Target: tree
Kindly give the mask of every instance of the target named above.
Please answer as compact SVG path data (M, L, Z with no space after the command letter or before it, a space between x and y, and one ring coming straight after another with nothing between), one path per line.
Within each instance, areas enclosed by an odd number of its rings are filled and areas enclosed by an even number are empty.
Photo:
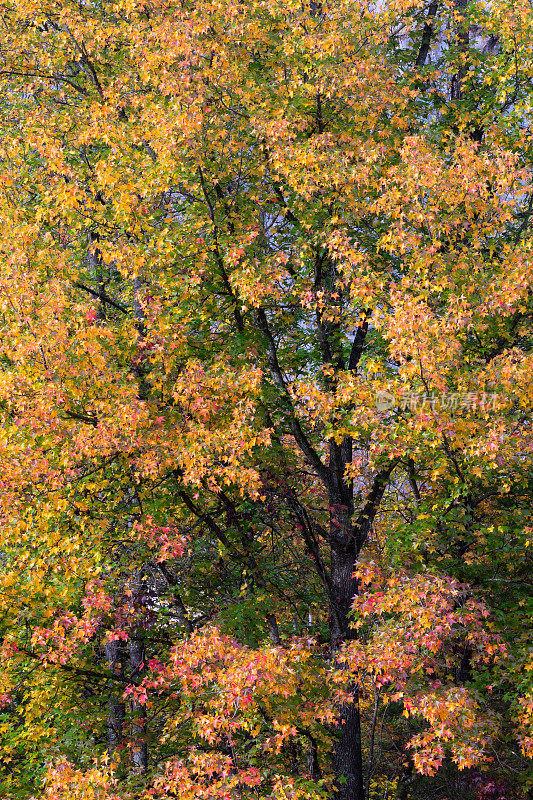
M357 3L231 2L9 2L3 5L1 357L3 716L5 794L34 795L48 763L46 798L62 797L76 781L81 796L212 796L336 797L343 800L390 796L514 796L527 789L526 758L531 755L531 697L523 676L529 665L522 615L530 596L531 462L531 306L530 10L514 4L388 2L379 7Z

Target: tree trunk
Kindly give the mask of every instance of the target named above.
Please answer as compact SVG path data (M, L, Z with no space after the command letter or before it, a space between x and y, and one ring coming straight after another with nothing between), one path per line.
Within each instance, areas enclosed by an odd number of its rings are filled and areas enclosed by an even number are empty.
M333 757L333 764L336 776L335 785L335 800L364 800L363 764L362 757L359 701L356 687L352 687L354 698L353 703L343 704L340 710L340 720L338 728L338 735L334 746Z
M111 758L116 751L122 740L125 717L125 704L120 696L112 695L109 701L109 705L107 729L108 753ZM124 668L123 649L120 640L115 640L105 644L105 653L110 670L118 677L124 678Z
M331 559L331 576L333 596L330 602L330 645L333 658L343 643L355 636L349 625L349 613L354 597L357 592L357 583L353 575L356 568L357 551L352 535L351 513L352 509L341 503L332 504L331 531L332 538ZM342 704L339 709L340 717L333 753L333 765L336 777L335 784L335 800L364 800L364 787L359 700L357 686L350 686L353 702Z
M148 770L148 749L146 739L146 707L140 703L134 700L131 705L133 714L132 733L133 759L134 766L136 771L143 774ZM144 643L139 639L135 639L130 642L130 676L132 680L136 680L143 667L145 658L145 652Z

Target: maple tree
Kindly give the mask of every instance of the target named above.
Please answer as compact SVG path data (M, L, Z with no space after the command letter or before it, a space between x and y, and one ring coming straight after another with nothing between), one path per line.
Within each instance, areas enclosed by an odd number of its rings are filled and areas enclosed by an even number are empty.
M531 608L532 180L530 112L533 19L528 3L400 0L353 2L116 0L7 0L2 4L0 148L0 347L1 793L8 798L274 798L284 800L456 797L495 800L532 796L533 666L527 620Z

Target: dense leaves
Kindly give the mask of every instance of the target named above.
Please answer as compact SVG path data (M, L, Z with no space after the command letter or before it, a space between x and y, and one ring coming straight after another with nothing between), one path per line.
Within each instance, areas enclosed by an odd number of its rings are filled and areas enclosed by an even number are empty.
M301 4L288 0L97 2L7 0L2 5L0 139L0 634L0 794L10 798L275 798L279 800L422 798L489 800L530 797L533 703L530 619L533 370L531 76L533 20L529 3L401 0Z

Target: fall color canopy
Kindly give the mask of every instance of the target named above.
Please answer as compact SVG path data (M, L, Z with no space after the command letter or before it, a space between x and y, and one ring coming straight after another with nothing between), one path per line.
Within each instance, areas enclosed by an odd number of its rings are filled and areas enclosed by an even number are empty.
M533 798L533 661L530 630L533 551L533 139L533 12L527 0L305 0L3 0L0 40L0 797L10 800L514 800Z

